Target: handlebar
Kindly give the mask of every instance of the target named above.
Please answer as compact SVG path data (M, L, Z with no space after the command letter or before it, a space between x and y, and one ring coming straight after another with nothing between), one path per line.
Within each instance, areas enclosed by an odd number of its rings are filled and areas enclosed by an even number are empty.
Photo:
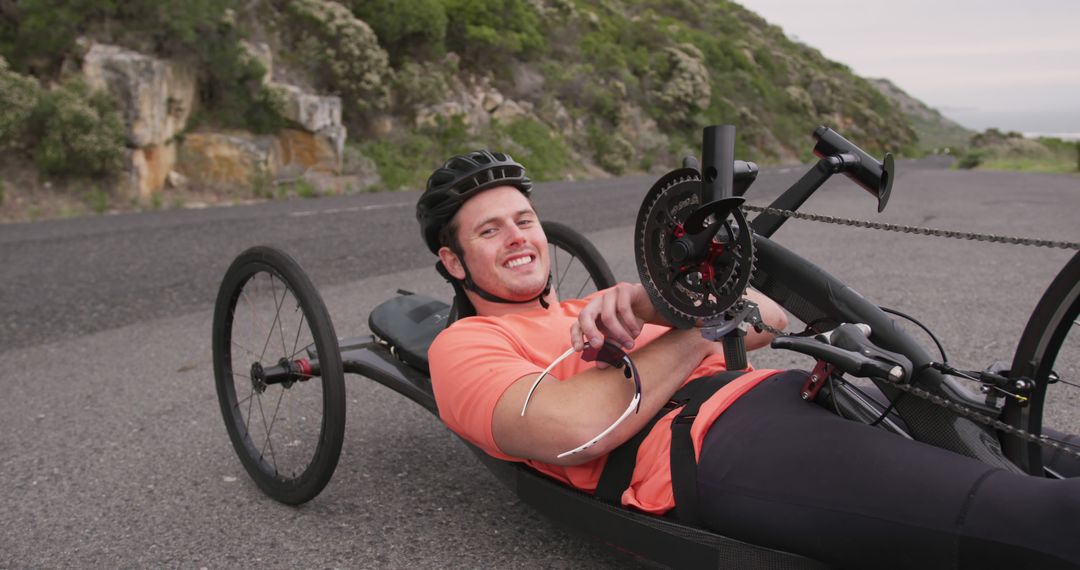
M888 378L894 381L901 382L910 379L913 367L910 360L903 355L882 349L869 341L870 329L869 325L845 323L833 330L811 338L786 336L775 338L770 345L774 348L791 350L805 354L832 364L845 373L858 377L871 377Z

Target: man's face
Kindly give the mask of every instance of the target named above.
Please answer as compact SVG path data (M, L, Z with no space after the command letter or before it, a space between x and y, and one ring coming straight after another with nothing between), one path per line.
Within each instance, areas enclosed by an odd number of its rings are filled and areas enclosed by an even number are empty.
M505 186L485 191L468 200L456 214L458 238L464 255L464 260L475 283L483 290L509 300L527 300L539 294L546 286L550 269L546 237L529 200L515 187ZM444 255L444 263L452 274L460 278L465 274L458 263L448 263Z

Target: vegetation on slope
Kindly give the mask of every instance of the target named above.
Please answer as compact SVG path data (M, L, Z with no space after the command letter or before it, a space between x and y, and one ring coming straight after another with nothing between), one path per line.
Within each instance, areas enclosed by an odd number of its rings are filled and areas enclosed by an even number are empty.
M916 151L916 134L906 116L874 86L812 48L788 39L779 29L732 1L717 0L180 0L165 3L149 0L23 0L0 3L0 54L9 64L9 84L30 76L39 85L64 84L76 69L86 41L113 43L161 56L191 60L202 69L199 120L206 124L266 131L281 124L274 97L262 87L263 66L244 51L240 40L266 41L275 52L274 74L342 97L351 146L377 163L385 188L417 187L437 161L451 153L479 146L503 147L528 164L540 180L606 171L615 174L667 167L698 146L701 126L731 122L739 128L737 156L763 163L809 159L810 131L826 123L874 153ZM490 120L444 112L448 102L460 101L480 85L498 91L524 112ZM0 143L34 154L43 134L20 129L0 130ZM70 161L51 170L80 176ZM105 104L94 107L105 125L109 120Z

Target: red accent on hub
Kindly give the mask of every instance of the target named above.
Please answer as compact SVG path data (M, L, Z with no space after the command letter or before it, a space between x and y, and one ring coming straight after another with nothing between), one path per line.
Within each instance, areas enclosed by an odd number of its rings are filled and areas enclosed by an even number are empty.
M308 359L301 359L294 362L299 369L299 373L302 375L304 380L312 376L312 368Z

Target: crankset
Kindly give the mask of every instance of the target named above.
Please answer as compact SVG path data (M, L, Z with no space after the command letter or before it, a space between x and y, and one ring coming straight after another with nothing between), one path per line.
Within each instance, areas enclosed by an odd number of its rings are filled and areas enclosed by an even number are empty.
M701 175L696 168L681 168L668 173L655 183L645 197L636 219L635 254L640 279L654 306L670 323L679 328L725 326L734 316L730 311L742 297L752 275L754 262L752 233L741 209L744 200L740 197L726 197L704 204Z

